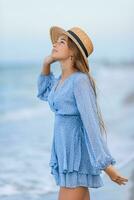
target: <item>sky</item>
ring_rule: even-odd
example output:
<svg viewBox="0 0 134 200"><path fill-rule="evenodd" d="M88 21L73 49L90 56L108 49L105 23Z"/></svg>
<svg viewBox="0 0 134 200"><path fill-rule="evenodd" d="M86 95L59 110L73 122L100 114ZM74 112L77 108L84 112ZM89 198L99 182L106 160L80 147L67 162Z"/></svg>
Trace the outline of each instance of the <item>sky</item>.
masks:
<svg viewBox="0 0 134 200"><path fill-rule="evenodd" d="M0 60L9 61L37 61L42 59L51 52L52 45L50 39L49 32L50 26L58 26L67 30L75 26L83 28L91 38L94 45L94 52L90 55L91 59L102 59L104 58L114 60L133 60L134 44L134 5L134 1L130 0L102 0L100 1L96 0L92 1L86 0L81 1L71 0L66 1L62 0L53 1L51 0L47 1L43 0L0 0L0 45Z"/></svg>

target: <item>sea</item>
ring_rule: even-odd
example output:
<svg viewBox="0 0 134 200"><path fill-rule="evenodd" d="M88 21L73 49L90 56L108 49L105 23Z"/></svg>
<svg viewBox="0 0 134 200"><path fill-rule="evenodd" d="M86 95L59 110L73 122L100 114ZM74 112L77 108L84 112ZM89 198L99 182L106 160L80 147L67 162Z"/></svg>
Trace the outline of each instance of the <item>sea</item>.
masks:
<svg viewBox="0 0 134 200"><path fill-rule="evenodd" d="M1 62L0 65L0 200L22 200L26 199L49 200L55 200L57 196L59 188L56 184L53 177L50 173L49 163L50 155L50 151L52 143L54 123L54 114L50 109L48 103L37 98L38 89L37 88L37 80L42 68L42 62ZM134 199L133 193L134 167L134 64L120 63L112 63L94 62L91 66L91 73L96 81L98 93L98 101L107 130L108 145L112 155L116 160L116 166L122 175L130 178L129 184L120 186L110 180L106 174L102 173L105 185L103 188L96 189L92 188L90 193L94 200L100 199L107 200L115 199L130 200ZM54 64L52 64L51 69L56 77L62 72L58 62ZM126 195L124 197L124 190Z"/></svg>

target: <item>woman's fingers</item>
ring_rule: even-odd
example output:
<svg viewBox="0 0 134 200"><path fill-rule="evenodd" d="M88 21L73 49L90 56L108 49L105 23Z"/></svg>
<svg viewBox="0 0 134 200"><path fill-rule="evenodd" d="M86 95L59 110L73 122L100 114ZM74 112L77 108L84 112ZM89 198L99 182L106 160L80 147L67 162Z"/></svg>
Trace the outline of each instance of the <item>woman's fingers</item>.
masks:
<svg viewBox="0 0 134 200"><path fill-rule="evenodd" d="M117 178L112 180L114 181L120 185L122 184L125 185L127 183L124 183L128 181L128 179L120 176L117 176Z"/></svg>
<svg viewBox="0 0 134 200"><path fill-rule="evenodd" d="M117 170L112 166L111 165L109 166L105 169L106 174L107 173L108 174L112 181L113 181L121 185L122 184L124 184L125 185L128 180L127 177L122 176L120 173L121 172L117 172L119 171Z"/></svg>
<svg viewBox="0 0 134 200"><path fill-rule="evenodd" d="M118 179L117 179L113 181L119 184L119 185L124 184L125 184L125 183Z"/></svg>
<svg viewBox="0 0 134 200"><path fill-rule="evenodd" d="M126 181L127 183L128 179L127 178L120 176L117 177L117 178L123 181Z"/></svg>

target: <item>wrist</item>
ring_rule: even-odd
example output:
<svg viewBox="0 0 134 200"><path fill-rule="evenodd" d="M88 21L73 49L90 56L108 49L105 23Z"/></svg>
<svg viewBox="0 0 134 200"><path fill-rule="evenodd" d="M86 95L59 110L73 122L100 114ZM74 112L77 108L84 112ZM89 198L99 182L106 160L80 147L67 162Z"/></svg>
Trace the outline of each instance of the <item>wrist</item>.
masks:
<svg viewBox="0 0 134 200"><path fill-rule="evenodd" d="M43 67L49 67L51 63L49 62L45 62L47 61L43 62Z"/></svg>
<svg viewBox="0 0 134 200"><path fill-rule="evenodd" d="M111 164L107 166L104 170L106 172L113 168L113 166Z"/></svg>

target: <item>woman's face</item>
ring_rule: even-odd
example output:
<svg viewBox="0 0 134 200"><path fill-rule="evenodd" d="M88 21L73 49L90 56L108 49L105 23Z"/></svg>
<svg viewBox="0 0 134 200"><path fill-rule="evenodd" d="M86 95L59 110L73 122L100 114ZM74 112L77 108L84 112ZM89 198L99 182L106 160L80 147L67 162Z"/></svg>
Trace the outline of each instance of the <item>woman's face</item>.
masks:
<svg viewBox="0 0 134 200"><path fill-rule="evenodd" d="M69 48L68 47L67 42L68 38L67 36L63 34L64 35L59 36L57 42L56 41L53 45L52 54L53 58L57 59L58 60L63 60L68 58L71 54L71 52Z"/></svg>

